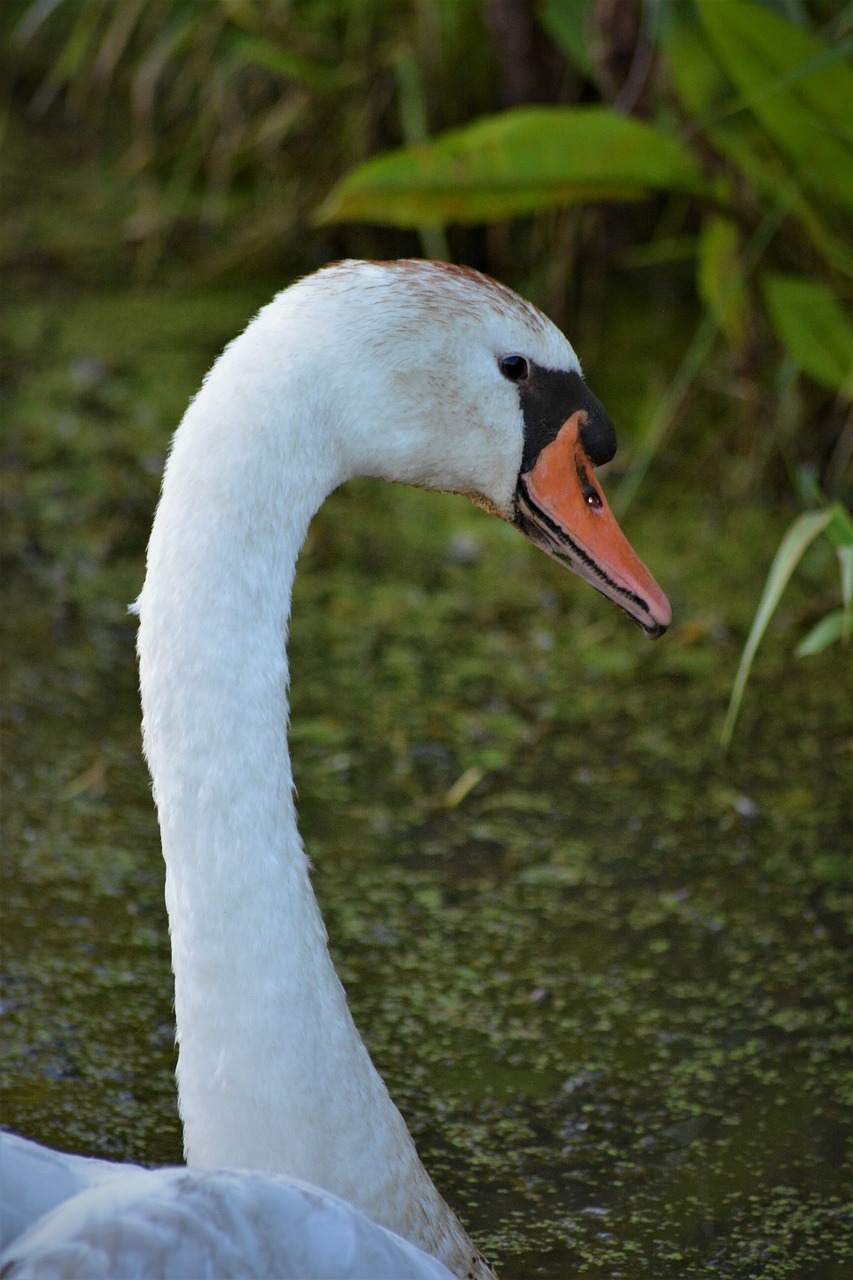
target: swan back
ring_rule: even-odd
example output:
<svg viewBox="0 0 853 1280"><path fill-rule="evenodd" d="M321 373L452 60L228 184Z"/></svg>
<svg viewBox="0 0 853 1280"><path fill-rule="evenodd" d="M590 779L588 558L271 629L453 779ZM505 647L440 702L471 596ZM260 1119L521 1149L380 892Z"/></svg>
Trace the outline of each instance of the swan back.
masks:
<svg viewBox="0 0 853 1280"><path fill-rule="evenodd" d="M106 1161L60 1153L10 1133L0 1132L0 1254L20 1235L62 1203L89 1189L141 1171L138 1165L119 1165Z"/></svg>
<svg viewBox="0 0 853 1280"><path fill-rule="evenodd" d="M256 1173L173 1168L152 1171L59 1155L18 1139L4 1139L1 1162L27 1181L37 1168L44 1182L38 1216L29 1229L17 1233L0 1257L3 1280L64 1280L73 1275L93 1280L187 1280L191 1277L235 1276L243 1280L357 1280L453 1280L450 1272L439 1262L374 1223L345 1201L292 1179ZM62 1198L46 1209L48 1191Z"/></svg>

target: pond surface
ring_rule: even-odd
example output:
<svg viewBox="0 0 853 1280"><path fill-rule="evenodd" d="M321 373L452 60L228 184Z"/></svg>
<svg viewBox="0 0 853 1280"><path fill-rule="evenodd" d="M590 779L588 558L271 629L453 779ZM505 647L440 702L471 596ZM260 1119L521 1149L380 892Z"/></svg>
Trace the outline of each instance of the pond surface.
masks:
<svg viewBox="0 0 853 1280"><path fill-rule="evenodd" d="M663 468L641 494L625 529L674 602L673 632L654 646L582 583L461 500L361 482L336 493L314 522L298 577L292 636L294 756L302 824L334 953L359 1025L437 1183L507 1280L546 1276L842 1279L853 1261L850 1167L850 663L838 649L800 663L790 653L811 617L831 603L834 570L817 548L760 654L732 752L723 758L716 741L743 638L786 515L714 497L697 467ZM9 560L4 613L3 1120L10 1128L69 1151L156 1163L182 1158L173 1087L171 984L158 836L139 744L133 623L125 611L141 585L144 547L169 434L205 369L269 291L206 289L196 292L23 297L11 307L4 488ZM590 380L617 422L629 414L630 372L599 361Z"/></svg>

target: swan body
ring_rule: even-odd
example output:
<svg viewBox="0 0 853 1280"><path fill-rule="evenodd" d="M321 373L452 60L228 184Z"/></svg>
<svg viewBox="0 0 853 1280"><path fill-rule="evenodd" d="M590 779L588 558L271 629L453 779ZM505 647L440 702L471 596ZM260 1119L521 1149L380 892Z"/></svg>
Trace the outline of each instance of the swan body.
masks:
<svg viewBox="0 0 853 1280"><path fill-rule="evenodd" d="M241 1171L170 1168L151 1170L58 1154L12 1135L4 1135L0 1152L0 1185L3 1191L3 1234L12 1240L2 1256L4 1280L152 1280L187 1280L206 1275L254 1280L450 1280L453 1275L440 1262L369 1220L349 1203L291 1177ZM28 1229L20 1228L29 1211L33 1216Z"/></svg>
<svg viewBox="0 0 853 1280"><path fill-rule="evenodd" d="M592 471L615 451L614 428L583 380L576 355L563 335L537 310L497 283L466 269L419 262L338 264L292 285L265 307L214 364L175 435L149 546L146 581L137 604L144 743L160 821L175 984L179 1100L189 1169L132 1174L66 1198L43 1224L56 1241L111 1240L111 1224L131 1211L153 1231L151 1260L135 1253L132 1275L159 1274L157 1231L169 1203L178 1222L198 1221L199 1260L229 1233L239 1242L273 1222L290 1177L307 1215L361 1211L383 1242L393 1232L419 1250L423 1276L443 1273L483 1280L494 1275L432 1183L356 1029L331 961L297 826L286 736L288 669L285 643L297 555L314 513L332 490L358 474L467 494L588 580L655 636L669 623L669 605L618 529ZM380 1277L353 1267L305 1274ZM106 1261L104 1274L125 1275Z"/></svg>

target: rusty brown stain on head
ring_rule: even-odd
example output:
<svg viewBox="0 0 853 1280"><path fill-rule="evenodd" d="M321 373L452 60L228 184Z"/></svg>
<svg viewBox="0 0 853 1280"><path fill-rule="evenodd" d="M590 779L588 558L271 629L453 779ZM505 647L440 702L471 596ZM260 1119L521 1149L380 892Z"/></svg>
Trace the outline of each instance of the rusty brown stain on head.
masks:
<svg viewBox="0 0 853 1280"><path fill-rule="evenodd" d="M485 307L499 315L514 314L536 331L545 334L553 328L552 323L535 306L495 279L470 267L425 259L400 259L396 260L370 260L373 266L381 267L393 277L397 277L401 287L412 290L409 296L416 312L421 307L428 312L440 311L452 305L456 310L476 318ZM350 267L355 275L362 262L345 260L327 269L343 273ZM359 282L360 287L371 287L362 275Z"/></svg>

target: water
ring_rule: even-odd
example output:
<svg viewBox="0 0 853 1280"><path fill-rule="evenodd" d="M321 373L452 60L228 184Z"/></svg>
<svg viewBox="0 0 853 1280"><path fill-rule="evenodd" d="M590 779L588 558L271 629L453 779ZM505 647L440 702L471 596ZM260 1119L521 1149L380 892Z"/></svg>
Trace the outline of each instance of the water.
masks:
<svg viewBox="0 0 853 1280"><path fill-rule="evenodd" d="M299 573L293 625L293 749L303 825L334 953L358 1023L436 1181L504 1276L836 1278L848 1274L853 1245L849 1190L850 764L849 658L837 650L801 663L790 652L811 616L831 602L832 567L815 552L760 656L729 758L715 744L743 635L786 518L755 504L725 505L685 457L641 495L626 531L674 600L674 631L654 646L585 586L463 501L362 482L337 493L315 522ZM195 296L82 294L59 309L45 301L15 309L12 336L15 364L27 373L12 389L4 500L12 555L4 617L3 1119L10 1128L63 1149L156 1163L181 1159L173 1086L171 988L158 837L139 742L132 622L124 609L141 585L143 549L168 434L207 364L265 295L210 289ZM618 421L603 364L592 382ZM456 805L456 783L480 779Z"/></svg>

